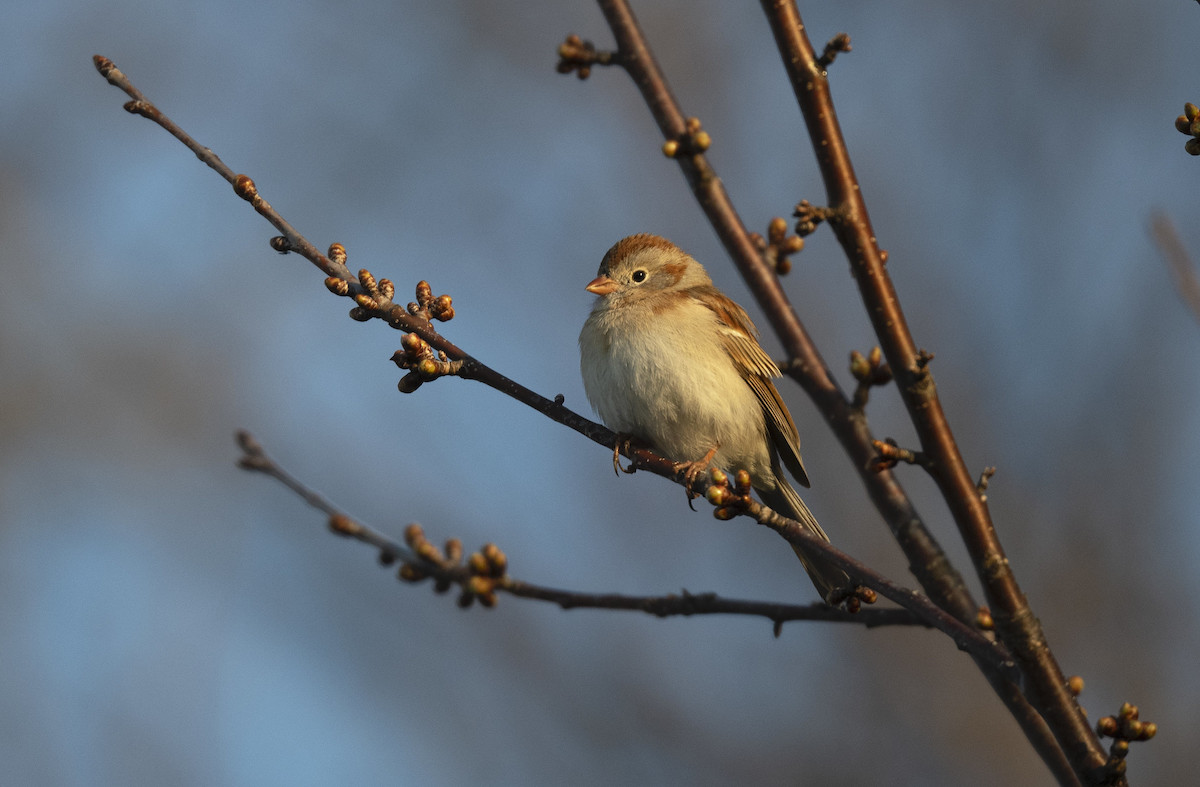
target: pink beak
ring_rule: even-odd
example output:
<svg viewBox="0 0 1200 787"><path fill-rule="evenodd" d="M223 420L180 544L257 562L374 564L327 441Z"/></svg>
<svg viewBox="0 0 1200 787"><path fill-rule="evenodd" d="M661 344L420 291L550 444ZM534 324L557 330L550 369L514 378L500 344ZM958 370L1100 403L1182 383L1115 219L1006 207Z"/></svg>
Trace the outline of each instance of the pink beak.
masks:
<svg viewBox="0 0 1200 787"><path fill-rule="evenodd" d="M594 279L587 284L585 288L589 292L602 296L610 294L618 288L618 283L614 280L607 276L602 275Z"/></svg>

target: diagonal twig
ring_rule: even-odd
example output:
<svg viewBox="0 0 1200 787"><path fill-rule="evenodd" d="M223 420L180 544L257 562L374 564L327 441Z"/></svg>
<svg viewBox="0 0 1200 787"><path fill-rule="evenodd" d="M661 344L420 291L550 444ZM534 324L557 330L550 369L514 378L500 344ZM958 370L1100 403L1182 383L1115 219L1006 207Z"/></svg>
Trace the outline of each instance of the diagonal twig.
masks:
<svg viewBox="0 0 1200 787"><path fill-rule="evenodd" d="M660 617L724 614L762 617L774 623L777 636L783 623L793 621L810 621L852 623L870 628L898 625L932 627L911 611L901 608L866 608L854 613L822 603L802 605L724 598L714 593L693 594L686 591L662 596L638 596L622 594L593 594L554 588L513 579L505 574L493 588L516 597L551 602L564 609L603 609L637 611ZM346 512L293 476L267 455L260 443L246 431L240 431L236 437L242 452L239 464L243 469L264 474L280 482L312 507L327 515L334 532L369 545L378 551L381 564L387 566L397 562L414 566L433 580L465 587L472 576L465 565L449 566L435 560L426 560L410 547L349 516Z"/></svg>

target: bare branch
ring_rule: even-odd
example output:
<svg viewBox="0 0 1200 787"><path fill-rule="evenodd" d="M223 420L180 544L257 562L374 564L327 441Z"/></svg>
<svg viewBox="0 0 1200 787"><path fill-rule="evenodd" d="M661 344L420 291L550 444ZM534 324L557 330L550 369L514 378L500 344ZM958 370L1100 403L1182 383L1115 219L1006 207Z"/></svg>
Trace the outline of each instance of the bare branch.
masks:
<svg viewBox="0 0 1200 787"><path fill-rule="evenodd" d="M516 597L551 602L565 609L587 608L638 611L659 617L723 614L762 617L773 622L777 637L783 623L793 621L815 621L859 624L869 628L899 625L933 627L926 616L904 609L863 609L854 613L822 603L799 605L723 598L714 593L693 594L686 591L664 596L637 596L618 594L594 594L558 589L512 579L504 570L484 589L471 580L488 573L485 569L472 574L470 562L462 563L461 547L450 545L444 550L430 549L429 543L410 528L406 535L409 545L402 544L356 520L286 471L267 455L261 445L248 432L240 431L236 438L242 453L238 464L244 469L263 473L279 481L310 505L328 516L331 529L337 534L363 542L378 550L380 563L386 566L398 561L409 568L401 578L411 582L432 578L437 589L444 593L452 585L460 587L467 598L485 598L487 592L503 592ZM788 521L774 514L776 520Z"/></svg>
<svg viewBox="0 0 1200 787"><path fill-rule="evenodd" d="M1028 696L1048 725L1077 776L1096 782L1107 777L1103 748L1066 686L1066 679L1046 642L1041 626L1014 577L992 523L990 513L965 465L939 400L927 359L918 352L887 269L837 120L828 81L809 40L794 1L788 0L762 0L809 134L826 189L829 205L837 214L830 224L847 256L863 300L927 458L927 467L948 505L982 581L1000 638L1010 646L1030 686Z"/></svg>

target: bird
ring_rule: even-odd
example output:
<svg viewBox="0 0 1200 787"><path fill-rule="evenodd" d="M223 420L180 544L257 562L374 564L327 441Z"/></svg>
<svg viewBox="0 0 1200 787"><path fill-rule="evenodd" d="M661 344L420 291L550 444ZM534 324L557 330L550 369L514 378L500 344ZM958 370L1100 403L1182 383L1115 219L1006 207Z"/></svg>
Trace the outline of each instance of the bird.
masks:
<svg viewBox="0 0 1200 787"><path fill-rule="evenodd" d="M804 488L811 485L801 457L798 430L772 379L782 375L776 363L760 346L756 329L744 309L715 287L703 265L669 240L645 232L622 238L607 251L586 290L597 296L579 336L581 372L587 399L604 424L621 436L638 440L671 459L689 482L712 466L731 473L744 468L764 503L828 543L830 539L783 473L783 466ZM847 575L814 551L792 546L823 600L833 604L852 586Z"/></svg>

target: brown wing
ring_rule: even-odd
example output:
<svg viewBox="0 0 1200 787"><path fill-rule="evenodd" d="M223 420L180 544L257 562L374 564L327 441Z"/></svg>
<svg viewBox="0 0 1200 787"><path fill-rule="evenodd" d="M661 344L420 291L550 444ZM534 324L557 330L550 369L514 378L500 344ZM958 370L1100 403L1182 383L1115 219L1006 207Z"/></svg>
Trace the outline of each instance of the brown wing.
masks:
<svg viewBox="0 0 1200 787"><path fill-rule="evenodd" d="M798 430L771 379L781 374L776 364L757 342L757 331L742 308L712 288L718 297L702 299L717 315L722 324L722 335L726 351L740 370L762 406L769 435L783 463L798 483L806 487L811 486L801 458Z"/></svg>

